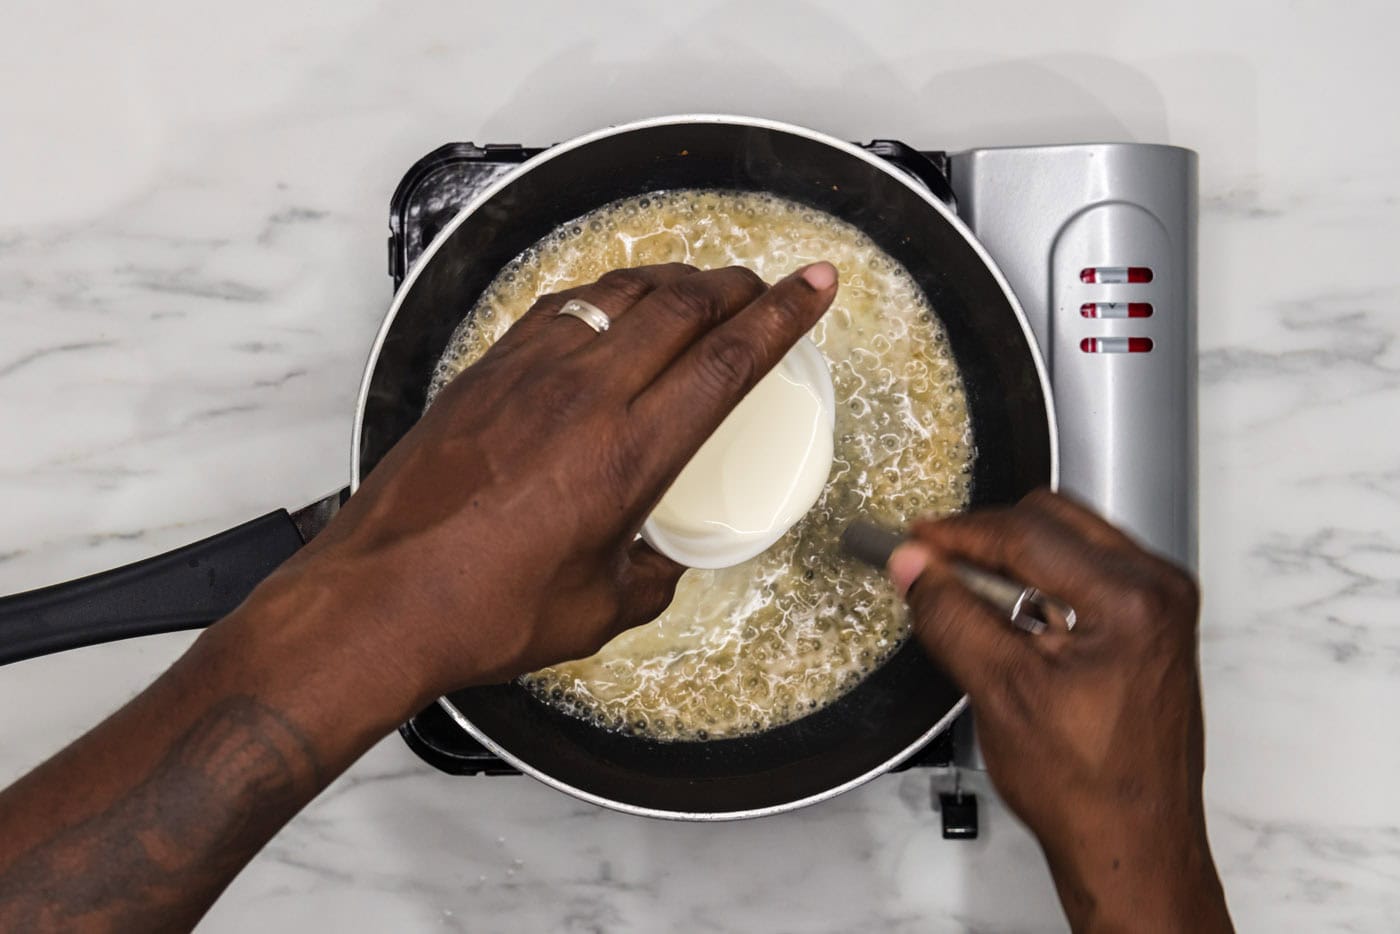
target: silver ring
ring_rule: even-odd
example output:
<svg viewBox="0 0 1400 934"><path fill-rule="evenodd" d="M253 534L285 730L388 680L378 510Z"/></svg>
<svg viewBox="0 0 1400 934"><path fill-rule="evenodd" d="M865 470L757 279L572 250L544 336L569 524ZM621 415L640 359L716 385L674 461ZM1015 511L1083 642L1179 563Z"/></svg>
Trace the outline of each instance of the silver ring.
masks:
<svg viewBox="0 0 1400 934"><path fill-rule="evenodd" d="M611 319L605 312L592 303L579 299L571 299L564 304L557 314L561 316L568 315L576 318L600 334L607 331L611 324Z"/></svg>

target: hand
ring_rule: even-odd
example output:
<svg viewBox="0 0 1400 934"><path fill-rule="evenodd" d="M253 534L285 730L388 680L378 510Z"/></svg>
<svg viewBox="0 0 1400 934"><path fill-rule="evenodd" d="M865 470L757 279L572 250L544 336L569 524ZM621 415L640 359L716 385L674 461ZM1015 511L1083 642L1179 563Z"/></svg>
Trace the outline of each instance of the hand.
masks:
<svg viewBox="0 0 1400 934"><path fill-rule="evenodd" d="M1046 853L1067 912L1076 930L1126 925L1135 930L1230 930L1230 924L1206 839L1202 793L1203 725L1197 664L1198 588L1182 570L1142 550L1121 532L1069 499L1038 491L1013 508L915 524L910 541L895 552L888 567L897 587L908 592L918 639L970 696L988 772L1004 799L1035 833ZM1075 629L1053 628L1040 635L1022 634L962 586L949 569L948 561L962 560L1025 582L1067 602L1078 612Z"/></svg>
<svg viewBox="0 0 1400 934"><path fill-rule="evenodd" d="M738 401L820 317L836 294L836 268L818 262L770 288L746 270L662 266L611 273L595 284L541 300L475 365L451 382L416 426L393 448L322 534L264 581L237 610L207 630L170 670L120 711L0 795L0 930L187 930L269 837L372 744L436 695L590 653L623 627L645 622L665 607L681 569L633 541L643 519L685 463ZM609 312L614 325L602 336L557 309L575 295Z"/></svg>
<svg viewBox="0 0 1400 934"><path fill-rule="evenodd" d="M596 283L541 299L481 360L447 385L419 423L386 456L326 530L287 569L289 573L327 577L356 605L375 607L375 647L428 698L467 685L502 681L545 665L591 654L621 630L652 620L668 605L682 568L634 539L647 514L694 452L747 392L821 316L836 295L836 268L819 262L769 287L753 273L737 267L705 272L680 264L614 271ZM614 323L603 335L557 310L570 298L585 299L608 313Z"/></svg>

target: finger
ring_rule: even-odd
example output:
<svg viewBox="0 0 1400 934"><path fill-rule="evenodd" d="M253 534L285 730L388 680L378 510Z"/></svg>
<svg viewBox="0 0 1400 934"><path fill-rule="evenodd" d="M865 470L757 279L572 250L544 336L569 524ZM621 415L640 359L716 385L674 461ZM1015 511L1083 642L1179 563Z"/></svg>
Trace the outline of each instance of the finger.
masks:
<svg viewBox="0 0 1400 934"><path fill-rule="evenodd" d="M964 691L976 701L1037 660L1027 636L1017 631L958 581L951 568L923 544L913 542L900 546L891 557L888 569L898 588L902 583L912 612L913 633L921 645Z"/></svg>
<svg viewBox="0 0 1400 934"><path fill-rule="evenodd" d="M560 316L559 311L572 299L581 299L598 307L615 323L626 316L635 305L653 291L696 273L697 269L686 264L673 263L614 270L606 273L596 282L541 297L507 332L497 344L504 350L528 345L557 356L586 345L599 335L583 322L570 316Z"/></svg>
<svg viewBox="0 0 1400 934"><path fill-rule="evenodd" d="M837 289L837 271L831 264L819 261L783 279L727 321L709 331L682 354L633 401L632 414L656 442L646 446L639 467L642 476L663 489L742 398L818 320L834 299Z"/></svg>
<svg viewBox="0 0 1400 934"><path fill-rule="evenodd" d="M1198 586L1191 574L1170 560L1147 550L1126 533L1087 507L1064 495L1043 489L1034 491L1022 500L1019 507L1039 512L1099 545L1102 550L1099 557L1114 595L1112 601L1126 606L1131 591L1140 596L1144 593L1153 593L1172 603L1188 603L1195 607L1199 602Z"/></svg>
<svg viewBox="0 0 1400 934"><path fill-rule="evenodd" d="M731 266L675 279L649 293L609 330L606 341L597 342L583 350L581 355L595 358L601 365L612 363L620 379L619 388L630 399L646 387L695 341L715 327L732 317L766 292L769 287L755 273L743 267ZM615 361L625 361L625 367L617 368Z"/></svg>
<svg viewBox="0 0 1400 934"><path fill-rule="evenodd" d="M1136 547L1132 539L1105 519L1085 506L1065 495L1044 488L1033 491L1022 499L1018 505L1029 510L1042 513L1063 524L1084 537L1106 547L1117 548Z"/></svg>
<svg viewBox="0 0 1400 934"><path fill-rule="evenodd" d="M1107 604L1118 586L1114 575L1120 573L1125 559L1123 549L1106 547L1103 542L1037 508L1023 504L1012 508L981 510L931 522L917 522L911 529L911 536L928 545L944 559L960 559L1037 588L1070 604L1082 613Z"/></svg>
<svg viewBox="0 0 1400 934"><path fill-rule="evenodd" d="M630 548L628 554L628 567L624 584L624 601L619 617L619 631L648 623L657 618L670 604L680 577L687 570L684 566L657 552L643 541L637 540Z"/></svg>

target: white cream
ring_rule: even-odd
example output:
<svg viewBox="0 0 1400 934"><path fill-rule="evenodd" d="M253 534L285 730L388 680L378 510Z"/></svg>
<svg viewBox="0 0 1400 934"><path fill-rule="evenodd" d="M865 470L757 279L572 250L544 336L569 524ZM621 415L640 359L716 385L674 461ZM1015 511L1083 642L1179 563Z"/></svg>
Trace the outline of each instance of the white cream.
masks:
<svg viewBox="0 0 1400 934"><path fill-rule="evenodd" d="M823 491L830 472L833 452L834 407L829 377L816 347L804 341L752 389L690 460L653 511L644 534L652 544L679 561L701 567L723 567L747 560L771 545L811 508Z"/></svg>

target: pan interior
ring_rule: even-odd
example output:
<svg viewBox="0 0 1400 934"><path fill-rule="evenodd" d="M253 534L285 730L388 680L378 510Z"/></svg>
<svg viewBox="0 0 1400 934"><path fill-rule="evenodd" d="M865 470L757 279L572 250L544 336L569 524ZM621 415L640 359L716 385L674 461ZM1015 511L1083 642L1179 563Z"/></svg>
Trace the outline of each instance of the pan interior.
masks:
<svg viewBox="0 0 1400 934"><path fill-rule="evenodd" d="M824 435L834 454L818 478L813 507L761 554L732 568L690 571L681 579L670 607L654 623L624 632L591 658L561 663L527 677L526 686L555 706L608 727L667 740L710 740L769 730L833 702L899 648L908 630L906 610L883 576L842 556L839 541L846 526L862 517L893 525L922 513L947 514L965 510L971 477L972 441L962 381L936 315L910 275L855 228L807 205L762 193L694 189L660 192L614 202L567 223L506 266L474 308L439 366L433 387L441 388L486 353L543 294L585 286L612 269L642 263L687 262L706 269L741 263L771 283L820 258L836 263L843 283L830 309L810 332L812 354L831 375L834 406Z"/></svg>
<svg viewBox="0 0 1400 934"><path fill-rule="evenodd" d="M503 265L557 226L607 202L660 189L712 188L764 191L814 206L856 225L909 270L941 317L965 383L978 451L970 498L973 505L1011 502L1051 477L1051 443L1040 379L1019 318L996 276L959 228L905 182L878 165L817 138L764 126L702 122L661 124L625 130L549 156L499 189L446 236L409 286L383 339L367 389L361 428L360 469L367 473L421 413L433 369L458 323ZM851 692L818 713L763 733L723 741L666 743L601 730L544 706L516 684L461 691L448 700L479 732L520 765L588 795L660 813L733 812L777 807L839 787L912 750L960 701L960 693L917 649L907 646Z"/></svg>

